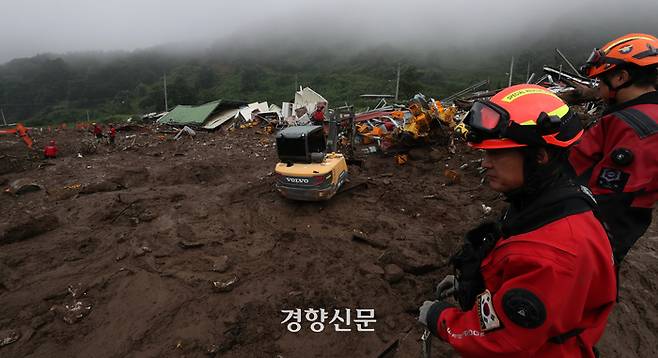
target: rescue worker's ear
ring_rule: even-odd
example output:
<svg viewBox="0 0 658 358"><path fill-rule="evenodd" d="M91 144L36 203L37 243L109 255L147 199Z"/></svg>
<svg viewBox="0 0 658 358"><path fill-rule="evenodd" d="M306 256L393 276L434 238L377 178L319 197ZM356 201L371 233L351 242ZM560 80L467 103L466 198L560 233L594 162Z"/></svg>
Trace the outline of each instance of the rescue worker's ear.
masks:
<svg viewBox="0 0 658 358"><path fill-rule="evenodd" d="M630 80L632 77L629 71L625 69L623 71L622 69L619 73L620 78L624 83Z"/></svg>
<svg viewBox="0 0 658 358"><path fill-rule="evenodd" d="M620 84L626 83L631 77L629 71L625 69L621 69L621 70L614 71L608 75L607 79L609 84L612 84L613 87L616 87Z"/></svg>
<svg viewBox="0 0 658 358"><path fill-rule="evenodd" d="M549 156L548 152L545 148L541 147L537 149L536 153L536 157L537 163L543 165L549 162Z"/></svg>

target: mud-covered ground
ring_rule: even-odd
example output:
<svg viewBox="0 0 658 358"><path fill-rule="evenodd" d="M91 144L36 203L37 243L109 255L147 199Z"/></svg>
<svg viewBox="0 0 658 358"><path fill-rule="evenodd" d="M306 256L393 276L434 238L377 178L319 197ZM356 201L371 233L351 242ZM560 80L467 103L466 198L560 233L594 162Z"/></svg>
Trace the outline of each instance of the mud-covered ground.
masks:
<svg viewBox="0 0 658 358"><path fill-rule="evenodd" d="M0 185L5 189L18 178L41 185L43 189L18 195L5 193L0 196L0 339L19 339L0 348L0 357L419 357L421 329L416 324L417 307L432 294L434 284L450 271L445 262L457 246L462 234L477 222L496 214L504 204L498 195L480 184L479 154L459 145L457 156L441 148L416 151L405 166L397 166L392 158L373 155L349 169L354 181L367 183L321 204L287 201L274 192L272 173L276 159L273 138L253 129L203 134L173 142L172 135L148 128L119 133L117 146L100 145L96 153L85 143L91 135L68 129L54 134L34 133L37 149L53 137L59 142L60 158L46 162L29 155L24 146L11 136L0 137ZM622 271L621 300L610 319L608 330L600 345L604 357L658 357L658 256L656 223L631 253ZM283 309L324 309L329 313L323 332L312 332L306 319L298 333L287 331ZM359 332L353 321L348 332L336 332L331 321L335 309L349 309L354 320L357 308L375 309L374 332ZM436 357L453 357L452 349L435 339L433 344ZM461 180L455 184L443 174L449 168L461 174ZM482 204L494 208L487 216Z"/></svg>

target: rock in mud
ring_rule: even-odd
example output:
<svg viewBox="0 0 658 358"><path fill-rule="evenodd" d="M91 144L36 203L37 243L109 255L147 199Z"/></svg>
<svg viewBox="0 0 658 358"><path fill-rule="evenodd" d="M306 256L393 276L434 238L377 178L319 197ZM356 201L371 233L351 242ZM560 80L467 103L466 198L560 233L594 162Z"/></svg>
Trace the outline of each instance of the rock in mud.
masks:
<svg viewBox="0 0 658 358"><path fill-rule="evenodd" d="M385 271L379 266L374 264L368 263L361 263L363 264L359 265L359 269L362 273L366 274L383 275L385 274Z"/></svg>
<svg viewBox="0 0 658 358"><path fill-rule="evenodd" d="M388 282L393 283L399 282L403 277L404 275L404 271L398 266L394 264L389 264L384 267L385 274L385 278Z"/></svg>
<svg viewBox="0 0 658 358"><path fill-rule="evenodd" d="M387 244L379 240L370 237L362 231L355 229L352 234L352 240L357 242L364 243L373 247L382 249L387 248Z"/></svg>
<svg viewBox="0 0 658 358"><path fill-rule="evenodd" d="M215 281L210 281L212 289L216 292L224 293L232 291L237 285L239 281L238 276L234 276L227 280Z"/></svg>
<svg viewBox="0 0 658 358"><path fill-rule="evenodd" d="M20 338L20 334L15 330L8 329L10 330L4 330L0 331L0 347L2 347L10 344L15 342Z"/></svg>
<svg viewBox="0 0 658 358"><path fill-rule="evenodd" d="M5 226L4 230L0 226L0 245L26 240L47 232L56 229L59 225L59 221L56 216L49 214L42 215L33 217L29 217L17 223L11 224L9 226Z"/></svg>
<svg viewBox="0 0 658 358"><path fill-rule="evenodd" d="M125 187L121 184L108 180L87 184L82 187L80 194L90 194L102 192L110 192L125 189Z"/></svg>
<svg viewBox="0 0 658 358"><path fill-rule="evenodd" d="M182 240L178 242L178 246L183 249L190 249L199 248L205 245L203 244L205 243L193 241Z"/></svg>
<svg viewBox="0 0 658 358"><path fill-rule="evenodd" d="M16 196L41 190L44 188L42 186L28 179L17 179L9 184L9 188L5 191Z"/></svg>

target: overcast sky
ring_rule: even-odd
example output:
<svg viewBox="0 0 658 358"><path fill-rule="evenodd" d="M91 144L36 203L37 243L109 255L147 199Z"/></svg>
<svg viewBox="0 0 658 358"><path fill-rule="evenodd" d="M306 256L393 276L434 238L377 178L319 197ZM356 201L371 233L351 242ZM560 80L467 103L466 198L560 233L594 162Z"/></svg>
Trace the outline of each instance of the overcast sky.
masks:
<svg viewBox="0 0 658 358"><path fill-rule="evenodd" d="M658 0L599 1L585 0L562 0L542 1L520 0L467 0L439 1L435 0L395 1L334 0L319 1L307 0L87 0L0 0L0 63L19 57L26 57L47 52L61 53L94 50L131 50L169 43L194 43L203 46L213 41L229 38L256 39L285 34L290 38L295 33L322 35L328 38L397 43L413 42L446 43L468 46L469 41L502 39L514 33L550 30L562 17L577 14L586 22L607 18L630 23L638 16L655 18L658 13Z"/></svg>

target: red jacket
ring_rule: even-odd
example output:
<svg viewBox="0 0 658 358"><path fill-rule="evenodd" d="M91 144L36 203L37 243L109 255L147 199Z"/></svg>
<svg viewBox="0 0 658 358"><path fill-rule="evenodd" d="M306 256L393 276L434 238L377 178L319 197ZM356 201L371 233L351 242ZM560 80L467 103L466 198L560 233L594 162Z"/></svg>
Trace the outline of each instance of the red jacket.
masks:
<svg viewBox="0 0 658 358"><path fill-rule="evenodd" d="M481 264L481 271L487 291L479 296L473 308L465 312L456 307L442 308L435 327L438 336L449 343L464 357L594 357L592 348L602 334L616 298L616 281L610 245L601 224L589 210L561 218L532 231L500 239ZM559 344L550 340L576 329L584 330ZM534 309L520 309L518 302L524 301L528 297L527 302L539 302ZM526 321L525 316L535 318ZM525 327L526 322L535 322Z"/></svg>
<svg viewBox="0 0 658 358"><path fill-rule="evenodd" d="M115 138L116 134L116 129L112 127L113 128L110 128L109 134L110 138Z"/></svg>
<svg viewBox="0 0 658 358"><path fill-rule="evenodd" d="M606 115L594 126L585 132L580 142L572 148L569 159L578 176L587 175L589 189L596 195L601 195L621 193L635 193L631 206L639 208L652 208L658 198L658 138L658 92L650 92L630 102L614 108L612 113Z"/></svg>
<svg viewBox="0 0 658 358"><path fill-rule="evenodd" d="M311 117L313 122L322 122L326 119L325 118L324 112L320 111L315 111L312 115Z"/></svg>
<svg viewBox="0 0 658 358"><path fill-rule="evenodd" d="M47 158L55 158L57 155L58 150L56 146L52 145L49 145L44 148L44 156Z"/></svg>

